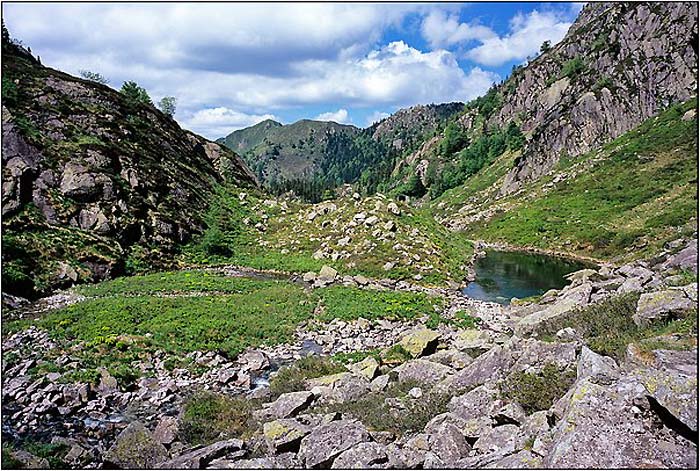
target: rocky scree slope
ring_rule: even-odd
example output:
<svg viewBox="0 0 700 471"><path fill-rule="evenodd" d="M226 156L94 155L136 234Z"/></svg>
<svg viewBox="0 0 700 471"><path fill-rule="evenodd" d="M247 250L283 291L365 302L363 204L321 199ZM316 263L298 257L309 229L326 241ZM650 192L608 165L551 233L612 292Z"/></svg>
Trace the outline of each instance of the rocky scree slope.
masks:
<svg viewBox="0 0 700 471"><path fill-rule="evenodd" d="M79 280L98 280L123 270L128 257L134 263L147 253L146 246L163 253L188 239L202 228L201 212L206 208L215 186L225 181L244 186L257 186L256 179L239 157L228 149L180 128L176 122L151 106L130 102L120 93L106 86L77 78L43 66L23 49L3 41L3 110L2 184L3 246L3 290L31 296Z"/></svg>
<svg viewBox="0 0 700 471"><path fill-rule="evenodd" d="M697 98L675 105L630 131L595 150L575 158L561 160L549 174L524 185L521 191L501 198L497 197L513 155L506 154L468 180L463 186L448 191L430 203L435 218L452 229L466 232L470 238L499 242L521 247L555 250L622 262L654 254L665 243L697 230Z"/></svg>

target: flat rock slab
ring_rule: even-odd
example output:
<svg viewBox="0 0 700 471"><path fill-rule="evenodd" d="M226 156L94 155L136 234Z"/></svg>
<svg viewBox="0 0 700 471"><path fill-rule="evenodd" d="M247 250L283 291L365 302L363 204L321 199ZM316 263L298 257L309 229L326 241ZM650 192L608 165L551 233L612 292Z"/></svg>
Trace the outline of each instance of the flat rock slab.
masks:
<svg viewBox="0 0 700 471"><path fill-rule="evenodd" d="M214 460L226 455L231 459L237 457L242 457L246 452L243 448L244 446L243 441L236 439L232 439L215 443L206 447L193 449L170 460L159 463L154 467L160 469L201 469L205 467Z"/></svg>
<svg viewBox="0 0 700 471"><path fill-rule="evenodd" d="M649 293L645 293L641 295L638 301L636 312L633 317L634 322L639 326L645 326L657 320L663 320L672 318L692 308L695 304L686 294L682 289L670 289Z"/></svg>
<svg viewBox="0 0 700 471"><path fill-rule="evenodd" d="M361 443L370 441L370 435L364 426L359 421L340 420L323 425L315 429L301 441L300 451L298 455L307 468L328 468L336 457L345 451Z"/></svg>
<svg viewBox="0 0 700 471"><path fill-rule="evenodd" d="M273 402L268 404L259 413L260 416L272 419L282 419L291 417L305 409L310 405L314 398L313 392L305 391L293 392L280 395L278 399Z"/></svg>

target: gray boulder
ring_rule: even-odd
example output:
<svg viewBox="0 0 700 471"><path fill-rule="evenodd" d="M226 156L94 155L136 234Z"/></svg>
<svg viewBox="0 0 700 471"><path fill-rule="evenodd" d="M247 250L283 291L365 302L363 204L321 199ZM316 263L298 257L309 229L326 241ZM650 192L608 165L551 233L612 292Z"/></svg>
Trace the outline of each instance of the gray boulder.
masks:
<svg viewBox="0 0 700 471"><path fill-rule="evenodd" d="M288 451L296 451L302 439L311 432L311 428L294 419L281 419L263 424L263 435L270 450L274 453L280 453Z"/></svg>
<svg viewBox="0 0 700 471"><path fill-rule="evenodd" d="M302 439L298 456L307 468L328 468L336 457L345 451L360 443L370 441L370 435L364 426L359 421L341 420L320 426L312 431L309 435Z"/></svg>
<svg viewBox="0 0 700 471"><path fill-rule="evenodd" d="M635 323L639 326L645 326L657 320L663 320L675 317L692 308L695 304L686 295L682 289L671 289L642 294L639 299L636 312L633 317Z"/></svg>
<svg viewBox="0 0 700 471"><path fill-rule="evenodd" d="M236 439L232 439L214 443L214 444L204 447L198 447L188 451L172 459L156 464L155 468L160 469L203 469L213 461L218 458L225 456L229 459L233 459L242 457L246 454L243 441ZM154 466L142 466L142 468L153 468Z"/></svg>
<svg viewBox="0 0 700 471"><path fill-rule="evenodd" d="M515 361L514 355L510 347L506 345L499 345L478 357L471 363L462 370L440 382L437 387L443 391L457 393L503 377L513 365Z"/></svg>
<svg viewBox="0 0 700 471"><path fill-rule="evenodd" d="M389 460L385 446L374 442L364 442L356 445L340 454L333 462L332 469L380 469L385 468Z"/></svg>
<svg viewBox="0 0 700 471"><path fill-rule="evenodd" d="M478 438L474 445L474 449L482 453L498 453L503 455L507 455L515 452L518 439L519 427L513 424L506 424L488 430Z"/></svg>
<svg viewBox="0 0 700 471"><path fill-rule="evenodd" d="M259 410L258 416L270 419L282 419L291 417L305 409L310 405L314 398L313 392L305 391L293 392L280 395L278 399L271 403L266 404L263 410Z"/></svg>
<svg viewBox="0 0 700 471"><path fill-rule="evenodd" d="M644 420L635 405L647 393L635 374L622 376L614 385L600 385L585 379L576 382L568 394L553 407L561 409L561 418L551 433L551 437L543 441L538 439L535 443L535 448L544 455L543 467L562 468L640 468L645 467L668 468L687 468L696 466L697 448L689 440L678 440L666 429L658 429L649 421ZM537 442L544 443L541 448Z"/></svg>
<svg viewBox="0 0 700 471"><path fill-rule="evenodd" d="M453 369L442 364L422 359L417 359L405 363L394 370L398 373L399 382L405 382L412 381L424 386L432 386L446 377L454 373Z"/></svg>
<svg viewBox="0 0 700 471"><path fill-rule="evenodd" d="M453 465L463 458L467 456L471 448L460 430L452 424L447 423L443 423L429 437L430 451L434 453L439 459L443 463L449 466Z"/></svg>
<svg viewBox="0 0 700 471"><path fill-rule="evenodd" d="M133 422L118 435L115 442L110 448L104 456L104 460L108 465L115 466L122 469L141 469L152 468L168 458L168 453L165 447L153 437L153 436L140 422Z"/></svg>

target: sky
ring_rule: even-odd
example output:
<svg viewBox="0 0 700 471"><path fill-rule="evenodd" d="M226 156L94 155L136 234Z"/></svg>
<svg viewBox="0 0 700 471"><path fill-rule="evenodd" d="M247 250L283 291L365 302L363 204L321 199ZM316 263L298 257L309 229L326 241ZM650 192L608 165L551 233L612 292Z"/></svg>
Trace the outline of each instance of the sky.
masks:
<svg viewBox="0 0 700 471"><path fill-rule="evenodd" d="M353 4L175 3L3 3L3 19L12 36L31 48L43 64L76 75L83 69L101 73L116 90L130 79L144 87L155 101L165 96L177 97L176 119L182 126L213 140L268 118L287 124L304 118L332 121L365 127L400 109L413 105L457 101L466 102L486 92L491 85L506 78L514 65L525 63L546 40L554 44L562 39L584 4L570 3Z"/></svg>

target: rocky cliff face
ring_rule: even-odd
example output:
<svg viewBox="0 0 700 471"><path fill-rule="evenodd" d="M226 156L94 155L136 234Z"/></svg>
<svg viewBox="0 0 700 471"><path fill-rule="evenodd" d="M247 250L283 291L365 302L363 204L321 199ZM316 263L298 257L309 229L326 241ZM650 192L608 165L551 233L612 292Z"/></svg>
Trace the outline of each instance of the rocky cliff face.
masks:
<svg viewBox="0 0 700 471"><path fill-rule="evenodd" d="M624 133L674 102L682 102L697 94L698 26L697 9L692 3L593 3L586 5L562 42L530 63L527 67L517 71L499 89L502 106L488 121L490 126L503 126L515 120L530 137L523 153L506 179L501 191L506 194L517 190L522 182L538 178L552 168L561 155L575 156L586 152Z"/></svg>
<svg viewBox="0 0 700 471"><path fill-rule="evenodd" d="M387 144L392 148L400 151L417 146L423 139L431 137L436 131L442 129L445 120L455 115L464 109L464 104L456 102L442 104L420 105L399 110L392 115L369 128L374 140Z"/></svg>
<svg viewBox="0 0 700 471"><path fill-rule="evenodd" d="M128 102L123 95L110 88L44 67L25 51L11 44L3 44L3 85L2 198L4 267L10 269L10 275L3 274L4 289L21 288L23 292L39 291L81 279L100 279L121 267L134 245L157 245L161 251L168 251L176 244L185 242L203 226L202 214L216 185L225 181L243 185L257 185L255 178L238 156L226 148L180 128L176 122L150 106Z"/></svg>

